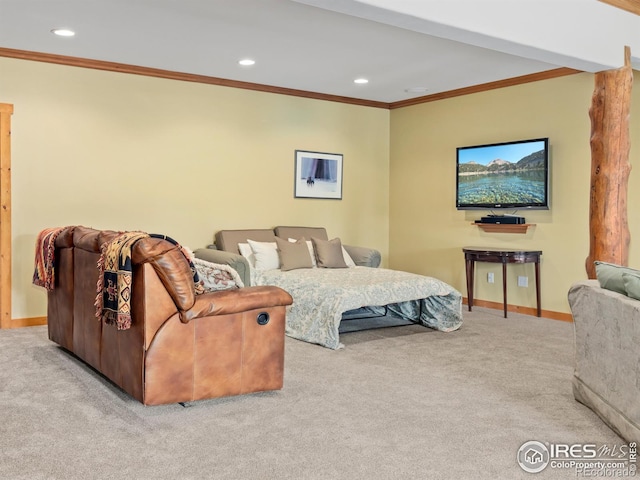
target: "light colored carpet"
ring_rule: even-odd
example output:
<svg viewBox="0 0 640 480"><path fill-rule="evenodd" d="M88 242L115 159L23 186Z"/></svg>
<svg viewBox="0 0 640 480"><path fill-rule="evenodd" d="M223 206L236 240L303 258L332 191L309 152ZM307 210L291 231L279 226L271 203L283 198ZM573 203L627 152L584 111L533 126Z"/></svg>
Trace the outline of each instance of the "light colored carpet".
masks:
<svg viewBox="0 0 640 480"><path fill-rule="evenodd" d="M506 320L500 311L476 307L472 313L464 311L464 325L458 332L442 333L414 325L356 332L340 335L346 348L336 351L286 338L285 387L281 391L197 402L185 407L178 405L146 407L128 397L104 378L47 339L46 326L0 331L0 478L5 480L94 479L462 479L575 478L575 472L548 468L538 475L524 473L516 463L517 450L525 441L622 444L622 440L587 408L574 400L571 387L573 356L573 324L510 313Z"/></svg>

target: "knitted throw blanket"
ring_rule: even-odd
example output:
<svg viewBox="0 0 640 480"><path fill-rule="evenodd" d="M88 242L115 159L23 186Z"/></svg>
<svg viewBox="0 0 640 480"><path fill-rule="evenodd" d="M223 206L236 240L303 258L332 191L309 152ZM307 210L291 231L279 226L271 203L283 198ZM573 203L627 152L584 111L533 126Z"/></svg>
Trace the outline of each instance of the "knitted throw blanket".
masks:
<svg viewBox="0 0 640 480"><path fill-rule="evenodd" d="M53 290L55 282L55 274L54 270L55 256L55 241L58 236L66 227L55 227L45 229L40 232L37 237L35 249L35 265L32 283L37 286L43 287L48 291Z"/></svg>
<svg viewBox="0 0 640 480"><path fill-rule="evenodd" d="M187 260L193 273L194 283L196 294L204 293L204 288L186 250L170 237L163 235L153 234L137 231L122 233L110 242L105 242L101 247L101 254L98 264L99 272L97 286L97 294L95 304L97 318L104 320L106 324L115 325L119 331L131 328L131 309L130 305L133 281L133 269L131 257L131 251L136 241L146 237L161 238L179 247Z"/></svg>

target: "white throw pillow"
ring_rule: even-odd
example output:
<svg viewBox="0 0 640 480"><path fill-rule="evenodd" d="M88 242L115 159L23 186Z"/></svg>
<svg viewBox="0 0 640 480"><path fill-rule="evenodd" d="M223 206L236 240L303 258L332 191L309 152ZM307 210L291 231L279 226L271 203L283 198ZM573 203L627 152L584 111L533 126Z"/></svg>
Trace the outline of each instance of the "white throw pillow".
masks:
<svg viewBox="0 0 640 480"><path fill-rule="evenodd" d="M238 246L239 251L242 256L247 259L247 260L249 264L252 269L255 269L255 255L254 255L250 245L247 243L239 243Z"/></svg>
<svg viewBox="0 0 640 480"><path fill-rule="evenodd" d="M348 253L344 247L343 245L342 247L342 251L345 263L346 263L347 267L355 267L356 265L355 263Z"/></svg>
<svg viewBox="0 0 640 480"><path fill-rule="evenodd" d="M274 242L259 242L248 239L247 242L248 242L255 257L255 270L271 270L280 268L280 261L277 249L277 244Z"/></svg>

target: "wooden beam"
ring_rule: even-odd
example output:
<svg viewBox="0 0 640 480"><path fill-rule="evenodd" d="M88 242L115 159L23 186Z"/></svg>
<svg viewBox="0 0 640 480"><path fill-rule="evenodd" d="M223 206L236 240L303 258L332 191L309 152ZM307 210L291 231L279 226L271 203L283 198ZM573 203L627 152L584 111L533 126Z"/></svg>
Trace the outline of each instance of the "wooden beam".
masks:
<svg viewBox="0 0 640 480"><path fill-rule="evenodd" d="M602 2L638 15L640 15L640 0L599 0Z"/></svg>
<svg viewBox="0 0 640 480"><path fill-rule="evenodd" d="M13 105L0 103L0 328L9 328L11 323L11 296L12 292L11 285L11 241L11 179L10 175L11 169L11 116L13 112Z"/></svg>
<svg viewBox="0 0 640 480"><path fill-rule="evenodd" d="M627 214L627 199L628 179L631 168L629 161L630 143L629 121L633 78L630 48L625 47L625 66L619 69L595 73L595 86L589 113L591 121L591 179L589 225L590 235L590 251L585 264L588 278L596 278L594 261L603 261L627 266L628 262L630 237Z"/></svg>

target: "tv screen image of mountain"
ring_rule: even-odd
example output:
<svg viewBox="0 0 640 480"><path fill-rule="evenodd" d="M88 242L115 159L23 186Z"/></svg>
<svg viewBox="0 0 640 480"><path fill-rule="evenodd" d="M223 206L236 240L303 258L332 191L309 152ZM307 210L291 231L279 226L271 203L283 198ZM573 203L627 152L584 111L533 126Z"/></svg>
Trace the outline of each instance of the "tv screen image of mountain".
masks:
<svg viewBox="0 0 640 480"><path fill-rule="evenodd" d="M460 147L456 151L456 207L460 210L469 209L510 210L529 209L549 209L549 138L538 138L499 143Z"/></svg>

